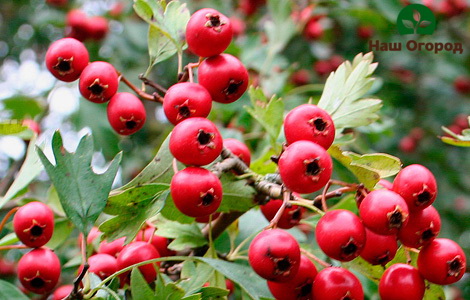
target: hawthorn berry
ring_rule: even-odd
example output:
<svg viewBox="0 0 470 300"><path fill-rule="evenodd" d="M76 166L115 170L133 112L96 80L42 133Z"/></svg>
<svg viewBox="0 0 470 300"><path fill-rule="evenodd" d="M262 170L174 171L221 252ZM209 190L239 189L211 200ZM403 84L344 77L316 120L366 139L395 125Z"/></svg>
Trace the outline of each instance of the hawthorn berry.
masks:
<svg viewBox="0 0 470 300"><path fill-rule="evenodd" d="M202 85L209 91L213 101L224 103L231 103L239 99L247 89L249 80L248 71L239 59L229 54L221 54L205 59L200 65L198 69L198 82Z"/></svg>
<svg viewBox="0 0 470 300"><path fill-rule="evenodd" d="M146 242L140 241L135 241L125 246L118 256L117 261L118 269L121 270L134 264L153 259L159 258L160 256L157 250L150 244ZM155 280L157 275L156 268L159 263L155 264L150 263L139 267L139 270L142 274L145 280L149 283ZM130 271L124 273L119 276L122 286L130 282Z"/></svg>
<svg viewBox="0 0 470 300"><path fill-rule="evenodd" d="M89 267L88 272L95 274L103 280L107 277L118 271L118 267L116 258L111 255L102 253L100 254L96 254L89 257L88 260Z"/></svg>
<svg viewBox="0 0 470 300"><path fill-rule="evenodd" d="M338 209L329 211L321 217L316 227L315 235L318 245L327 256L340 261L349 261L359 256L366 243L366 232L360 218L350 211L342 209Z"/></svg>
<svg viewBox="0 0 470 300"><path fill-rule="evenodd" d="M132 94L125 92L117 93L110 99L107 108L107 114L109 123L116 132L122 135L130 135L136 132L142 128L146 119L146 113L145 108L141 100Z"/></svg>
<svg viewBox="0 0 470 300"><path fill-rule="evenodd" d="M67 297L69 296L69 295L72 291L74 287L74 286L70 284L68 285L63 285L57 288L54 292L51 300L63 300Z"/></svg>
<svg viewBox="0 0 470 300"><path fill-rule="evenodd" d="M276 299L289 300L308 300L312 299L312 288L314 280L317 274L317 270L314 264L305 256L301 254L301 259L299 268L297 273L292 279L287 282L279 282L267 281L268 287L271 292Z"/></svg>
<svg viewBox="0 0 470 300"><path fill-rule="evenodd" d="M380 179L377 185L378 185L379 188L385 188L383 189L393 190L393 183L385 179Z"/></svg>
<svg viewBox="0 0 470 300"><path fill-rule="evenodd" d="M37 248L43 246L51 239L54 229L54 215L52 210L46 204L36 201L35 202L31 202L19 208L15 214L13 220L13 226L15 233L20 241L28 247Z"/></svg>
<svg viewBox="0 0 470 300"><path fill-rule="evenodd" d="M117 257L124 247L124 242L125 244L126 237L122 237L120 238L110 242L108 242L105 240L101 242L98 249L98 253L105 254L109 254L109 255Z"/></svg>
<svg viewBox="0 0 470 300"><path fill-rule="evenodd" d="M174 85L169 88L164 96L163 107L164 112L168 120L175 125L184 120L191 117L207 117L211 111L212 103L212 99L206 88L199 84L188 82L182 82Z"/></svg>
<svg viewBox="0 0 470 300"><path fill-rule="evenodd" d="M408 247L415 248L419 248L424 245L429 243L436 238L440 231L441 227L441 223L440 216L437 210L431 205L422 210L415 212L410 212L409 219L406 225L402 226L398 232L398 237L402 244Z"/></svg>
<svg viewBox="0 0 470 300"><path fill-rule="evenodd" d="M318 16L314 16L316 17L313 17L307 22L303 31L303 36L308 40L316 40L320 39L323 35L324 34L324 30L323 25L319 22L320 17Z"/></svg>
<svg viewBox="0 0 470 300"><path fill-rule="evenodd" d="M13 261L11 261L0 256L0 278L8 277L11 276L16 275L16 263Z"/></svg>
<svg viewBox="0 0 470 300"><path fill-rule="evenodd" d="M357 36L361 39L365 40L369 40L374 34L374 29L372 26L368 25L362 25L357 28Z"/></svg>
<svg viewBox="0 0 470 300"><path fill-rule="evenodd" d="M460 246L455 242L449 239L443 238L437 238L427 245L423 246L419 253L417 262L419 273L427 280L433 283L441 285L446 285L454 283L460 280L464 274L466 269L466 257L464 252Z"/></svg>
<svg viewBox="0 0 470 300"><path fill-rule="evenodd" d="M401 139L400 139L398 147L399 147L400 151L401 151L405 153L414 153L415 149L416 151L417 144L416 140L409 136L406 136Z"/></svg>
<svg viewBox="0 0 470 300"><path fill-rule="evenodd" d="M301 69L296 71L291 75L290 80L295 86L300 86L308 84L311 80L310 72L306 69Z"/></svg>
<svg viewBox="0 0 470 300"><path fill-rule="evenodd" d="M313 299L324 300L337 300L341 299L346 300L364 300L364 294L361 283L355 275L348 270L340 267L329 267L320 271L315 278L312 291L313 291Z"/></svg>
<svg viewBox="0 0 470 300"><path fill-rule="evenodd" d="M332 162L331 158L324 148L317 144L310 141L302 140L290 144L280 157L279 162L279 173L285 185L294 192L301 193L312 193L322 188L330 180L332 172Z"/></svg>
<svg viewBox="0 0 470 300"><path fill-rule="evenodd" d="M78 39L76 40L83 41L89 38L88 28L88 23L87 25L88 18L87 14L83 11L79 9L73 9L68 11L66 17L65 24L66 22L66 35L71 38Z"/></svg>
<svg viewBox="0 0 470 300"><path fill-rule="evenodd" d="M204 8L195 12L190 18L186 27L186 40L190 51L199 56L206 57L210 57L222 53L229 45L233 36L231 23L230 19L216 10L211 8Z"/></svg>
<svg viewBox="0 0 470 300"><path fill-rule="evenodd" d="M251 161L251 156L250 151L246 145L242 142L236 139L232 138L228 138L223 140L223 146L229 150L236 156L240 158L247 166L249 166Z"/></svg>
<svg viewBox="0 0 470 300"><path fill-rule="evenodd" d="M463 94L469 94L470 92L470 77L464 76L458 76L454 81L453 86L454 84L454 88L458 93Z"/></svg>
<svg viewBox="0 0 470 300"><path fill-rule="evenodd" d="M222 185L218 177L208 170L203 168L195 167L188 167L174 174L170 184L170 190L173 201L175 205L182 213L191 217L200 217L209 215L215 212L220 205L222 198Z"/></svg>
<svg viewBox="0 0 470 300"><path fill-rule="evenodd" d="M318 60L313 64L313 68L317 75L323 78L330 74L330 73L334 71L334 70L328 60Z"/></svg>
<svg viewBox="0 0 470 300"><path fill-rule="evenodd" d="M437 195L437 184L434 175L424 166L417 164L413 164L404 168L398 173L393 182L393 190L401 196L406 202L410 211L415 211L423 209L427 207L433 203Z"/></svg>
<svg viewBox="0 0 470 300"><path fill-rule="evenodd" d="M156 235L155 232L156 229L153 227L149 227L139 232L136 237L136 241L141 241L148 242L156 248L160 255L160 256L164 257L169 256L173 256L177 253L175 251L168 249L168 246L170 242L167 238L160 236Z"/></svg>
<svg viewBox="0 0 470 300"><path fill-rule="evenodd" d="M96 41L99 41L105 38L108 32L108 22L106 18L102 16L95 16L93 17L87 18L86 23L86 28L88 35L89 38Z"/></svg>
<svg viewBox="0 0 470 300"><path fill-rule="evenodd" d="M411 300L422 300L425 292L425 283L423 278L417 269L413 266L401 263L397 263L392 265L385 271L380 280L379 287L379 293L382 300L400 300L404 299Z"/></svg>
<svg viewBox="0 0 470 300"><path fill-rule="evenodd" d="M395 257L398 248L397 237L394 235L380 235L374 232L367 228L365 228L366 232L366 240L365 245L363 249L360 254L361 257L368 262L373 265L380 265L384 266Z"/></svg>
<svg viewBox="0 0 470 300"><path fill-rule="evenodd" d="M23 287L32 292L38 294L45 294L51 292L59 281L61 270L60 262L56 254L49 249L43 248L36 248L22 256L18 263L18 277Z"/></svg>
<svg viewBox="0 0 470 300"><path fill-rule="evenodd" d="M207 119L199 117L195 117L184 120L175 126L170 136L169 147L171 153L177 160L187 165L194 165L199 166L206 165L214 161L221 153L223 146L223 141L220 133L215 124Z"/></svg>
<svg viewBox="0 0 470 300"><path fill-rule="evenodd" d="M109 100L113 96L115 95L118 89L119 82L118 75L114 67L109 63L102 61L96 61L89 64L81 73L79 83L79 90L83 97L92 102L99 103L103 103Z"/></svg>
<svg viewBox="0 0 470 300"><path fill-rule="evenodd" d="M293 236L287 232L280 229L272 229L268 230L265 230L258 234L252 241L249 247L248 254L249 262L254 271L263 278L271 281L280 282L285 282L293 279L297 274L300 264L300 248L298 243Z"/></svg>
<svg viewBox="0 0 470 300"><path fill-rule="evenodd" d="M334 140L335 136L335 127L332 118L326 111L315 105L311 104L303 104L290 111L286 116L284 122L284 132L288 145L300 140L308 140L316 143L326 149L330 147Z"/></svg>
<svg viewBox="0 0 470 300"><path fill-rule="evenodd" d="M299 224L305 211L306 210L302 207L295 205L288 204L285 208L277 224L278 227L284 229L289 229ZM268 221L272 220L282 205L283 200L279 199L272 199L267 203L260 206L261 211Z"/></svg>
<svg viewBox="0 0 470 300"><path fill-rule="evenodd" d="M78 40L71 38L62 38L52 43L47 50L45 58L46 66L53 76L60 80L67 82L72 82L79 78L81 73L89 63L89 56L88 51L84 45Z"/></svg>

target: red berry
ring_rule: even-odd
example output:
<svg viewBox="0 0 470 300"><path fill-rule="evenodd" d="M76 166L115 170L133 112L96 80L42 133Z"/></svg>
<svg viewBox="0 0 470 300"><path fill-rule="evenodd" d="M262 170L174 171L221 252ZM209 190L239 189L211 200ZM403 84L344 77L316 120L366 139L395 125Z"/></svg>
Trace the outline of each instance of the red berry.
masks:
<svg viewBox="0 0 470 300"><path fill-rule="evenodd" d="M334 140L335 136L335 127L332 118L326 111L315 105L309 104L303 104L290 111L286 116L284 122L284 131L288 145L300 140L308 140L316 143L326 149L330 147Z"/></svg>
<svg viewBox="0 0 470 300"><path fill-rule="evenodd" d="M211 111L212 103L212 99L208 91L202 85L188 82L182 82L174 85L169 88L164 97L163 108L166 116L171 123L175 125L187 118L194 117L207 117Z"/></svg>
<svg viewBox="0 0 470 300"><path fill-rule="evenodd" d="M13 261L8 260L4 258L0 257L0 278L16 275L16 263Z"/></svg>
<svg viewBox="0 0 470 300"><path fill-rule="evenodd" d="M373 265L380 265L384 266L395 257L398 248L397 237L394 235L380 235L366 228L366 242L364 247L360 255L363 259Z"/></svg>
<svg viewBox="0 0 470 300"><path fill-rule="evenodd" d="M364 26L359 26L357 29L357 35L360 39L367 40L371 38L374 34L374 29L372 26L368 26L362 25Z"/></svg>
<svg viewBox="0 0 470 300"><path fill-rule="evenodd" d="M49 5L56 7L64 7L68 4L68 0L46 0L46 3Z"/></svg>
<svg viewBox="0 0 470 300"><path fill-rule="evenodd" d="M18 277L22 285L28 290L37 294L43 294L51 292L59 281L61 270L60 262L56 254L51 250L44 248L36 248L22 256L18 263Z"/></svg>
<svg viewBox="0 0 470 300"><path fill-rule="evenodd" d="M45 58L46 66L53 76L62 81L70 82L78 79L81 73L88 64L89 60L89 55L87 50L81 42L72 38L63 38L56 41L51 44L48 49Z"/></svg>
<svg viewBox="0 0 470 300"><path fill-rule="evenodd" d="M300 265L300 251L299 244L292 235L280 229L272 229L270 230L266 230L258 234L251 242L248 253L249 262L254 271L263 278L271 281L284 282L291 280L296 276Z"/></svg>
<svg viewBox="0 0 470 300"><path fill-rule="evenodd" d="M67 297L68 297L70 293L71 293L74 287L74 286L70 284L71 285L63 285L57 288L54 292L52 298L52 300L63 300Z"/></svg>
<svg viewBox="0 0 470 300"><path fill-rule="evenodd" d="M461 128L462 130L465 129L469 128L469 115L463 114L459 114L454 118L453 123L454 124Z"/></svg>
<svg viewBox="0 0 470 300"><path fill-rule="evenodd" d="M332 172L332 162L331 158L324 148L313 142L304 140L291 143L282 154L279 160L279 169L280 175L285 185L294 192L301 193L312 193L322 188L330 180Z"/></svg>
<svg viewBox="0 0 470 300"><path fill-rule="evenodd" d="M291 82L296 86L300 86L305 85L309 83L311 79L310 78L310 74L308 70L304 69L302 69L295 71L291 76Z"/></svg>
<svg viewBox="0 0 470 300"><path fill-rule="evenodd" d="M80 76L79 87L80 92L84 98L96 103L104 103L117 93L119 81L117 72L114 67L109 63L101 61L96 61L89 64L83 71Z"/></svg>
<svg viewBox="0 0 470 300"><path fill-rule="evenodd" d="M105 241L107 240L101 242L99 246L98 253L105 254L109 254L109 255L117 257L122 250L123 249L126 237L122 237L120 238L110 242Z"/></svg>
<svg viewBox="0 0 470 300"><path fill-rule="evenodd" d="M232 39L232 28L230 19L216 10L211 8L204 8L195 12L191 17L186 27L186 40L190 51L199 56L206 57L210 57L222 53L229 45Z"/></svg>
<svg viewBox="0 0 470 300"><path fill-rule="evenodd" d="M88 16L82 11L78 9L72 9L67 13L66 18L66 35L69 37L74 38L80 41L83 41L89 38L88 27L87 20L88 22Z"/></svg>
<svg viewBox="0 0 470 300"><path fill-rule="evenodd" d="M401 196L394 192L386 189L379 189L371 192L366 196L360 205L359 212L365 226L376 233L384 235L392 235L397 233L399 229L407 223L409 214L408 208L405 202Z"/></svg>
<svg viewBox="0 0 470 300"><path fill-rule="evenodd" d="M233 16L229 18L232 26L233 37L243 36L245 34L245 30L246 26L244 21L237 17Z"/></svg>
<svg viewBox="0 0 470 300"><path fill-rule="evenodd" d="M222 185L218 177L211 172L209 170L197 167L188 167L176 173L171 180L170 190L173 201L176 207L184 214L193 217L200 217L209 215L215 212L220 205L222 198Z"/></svg>
<svg viewBox="0 0 470 300"><path fill-rule="evenodd" d="M417 145L416 140L409 136L404 136L399 142L399 146L398 144L400 151L401 151L405 153L413 153L416 149Z"/></svg>
<svg viewBox="0 0 470 300"><path fill-rule="evenodd" d="M409 134L409 136L413 138L415 141L419 141L422 140L425 134L425 132L422 128L418 127L413 127L415 128L412 128Z"/></svg>
<svg viewBox="0 0 470 300"><path fill-rule="evenodd" d="M289 300L307 300L312 299L312 288L314 280L317 274L317 270L314 264L305 256L301 255L301 259L299 269L296 275L289 282L280 282L282 283L270 281L267 282L269 289L273 295L276 299Z"/></svg>
<svg viewBox="0 0 470 300"><path fill-rule="evenodd" d="M330 65L332 71L334 71L343 63L345 59L340 55L332 55L328 61Z"/></svg>
<svg viewBox="0 0 470 300"><path fill-rule="evenodd" d="M329 267L320 271L316 277L313 286L313 299L324 300L338 300L342 299L357 300L364 300L364 293L360 282L355 275L346 269L338 267Z"/></svg>
<svg viewBox="0 0 470 300"><path fill-rule="evenodd" d="M116 132L122 135L129 135L135 133L143 127L146 119L146 113L145 108L141 100L132 94L125 92L120 93L116 93L109 102L107 108L107 114L109 123Z"/></svg>
<svg viewBox="0 0 470 300"><path fill-rule="evenodd" d="M330 62L326 60L320 60L316 62L315 62L313 66L314 71L316 72L318 76L323 77L330 74L334 70L331 66Z"/></svg>
<svg viewBox="0 0 470 300"><path fill-rule="evenodd" d="M247 16L250 16L256 13L259 7L265 4L266 0L240 0L239 7L242 13Z"/></svg>
<svg viewBox="0 0 470 300"><path fill-rule="evenodd" d="M304 37L309 40L316 40L320 39L323 35L324 34L324 30L322 25L319 21L318 17L312 17L306 24L304 29L303 32Z"/></svg>
<svg viewBox="0 0 470 300"><path fill-rule="evenodd" d="M249 166L251 161L251 156L250 151L246 145L238 140L233 138L228 138L223 140L223 146L229 150L236 156L240 158L247 166Z"/></svg>
<svg viewBox="0 0 470 300"><path fill-rule="evenodd" d="M464 252L460 246L452 240L443 238L437 238L429 244L424 246L420 251L417 262L419 271L425 279L435 284L444 285L452 284L460 280L464 274L466 269L466 257Z"/></svg>
<svg viewBox="0 0 470 300"><path fill-rule="evenodd" d="M316 227L315 235L317 243L325 254L334 259L341 261L349 261L357 257L361 252L365 245L366 239L366 234L365 229L359 217L350 211L342 209L328 211L323 217L322 215Z"/></svg>
<svg viewBox="0 0 470 300"><path fill-rule="evenodd" d="M107 19L101 16L97 16L89 18L88 17L86 24L86 28L88 35L89 38L98 41L104 39L108 32L108 23Z"/></svg>
<svg viewBox="0 0 470 300"><path fill-rule="evenodd" d="M393 190L393 183L385 179L380 179L378 183L378 185L382 188L390 190Z"/></svg>
<svg viewBox="0 0 470 300"><path fill-rule="evenodd" d="M54 228L54 215L52 210L44 203L35 201L36 202L31 202L21 207L15 214L13 220L13 227L16 234L20 241L28 247L37 248L43 246L51 239Z"/></svg>
<svg viewBox="0 0 470 300"><path fill-rule="evenodd" d="M116 272L118 269L117 261L115 257L108 254L102 254L97 254L90 256L88 260L89 266L88 272L95 274L102 279L102 280Z"/></svg>
<svg viewBox="0 0 470 300"><path fill-rule="evenodd" d="M150 240L150 244L154 246L162 257L170 256L174 256L176 253L175 251L168 249L169 242L170 242L167 238L159 236L154 234L156 229L153 227L149 227L138 233L136 237L136 241L140 241L149 242Z"/></svg>
<svg viewBox="0 0 470 300"><path fill-rule="evenodd" d="M418 164L414 164L406 167L400 171L394 180L393 185L393 190L401 196L406 202L410 211L415 211L424 209L433 203L437 195L437 184L434 175L424 166Z"/></svg>
<svg viewBox="0 0 470 300"><path fill-rule="evenodd" d="M441 222L439 214L437 210L433 206L429 206L422 210L415 212L410 213L408 223L401 228L398 232L398 237L402 244L408 247L414 248L418 248L429 243L436 238L440 231L441 227Z"/></svg>
<svg viewBox="0 0 470 300"><path fill-rule="evenodd" d="M199 117L193 117L185 120L176 125L173 130L170 137L169 148L173 156L179 161L187 165L194 165L199 166L206 165L214 161L221 153L223 145L223 141L220 133L215 124L207 119Z"/></svg>
<svg viewBox="0 0 470 300"><path fill-rule="evenodd" d="M22 121L22 125L27 127L38 135L41 133L40 125L35 121L31 119L25 119Z"/></svg>
<svg viewBox="0 0 470 300"><path fill-rule="evenodd" d="M117 258L118 269L121 270L132 265L149 260L159 258L160 256L157 250L149 243L140 241L136 241L129 244L125 246ZM139 267L139 271L140 271L145 279L148 283L153 282L156 278L157 274L156 269L157 267L155 263L151 264L150 263ZM130 282L130 270L120 275L121 286Z"/></svg>
<svg viewBox="0 0 470 300"><path fill-rule="evenodd" d="M247 89L249 80L247 71L244 65L234 56L227 54L221 54L209 58L203 61L198 68L198 82L208 90L211 95L213 101L224 103L230 103L239 99Z"/></svg>
<svg viewBox="0 0 470 300"><path fill-rule="evenodd" d="M382 300L400 300L404 299L411 300L422 300L425 292L425 283L423 278L417 269L410 265L401 263L397 263L388 268L381 277L379 285L379 293Z"/></svg>
<svg viewBox="0 0 470 300"><path fill-rule="evenodd" d="M292 205L288 204L285 208L277 224L278 227L284 229L289 229L299 224L305 210L304 208L296 205ZM271 221L277 213L283 202L283 200L277 199L272 199L267 203L260 206L261 211L268 221Z"/></svg>

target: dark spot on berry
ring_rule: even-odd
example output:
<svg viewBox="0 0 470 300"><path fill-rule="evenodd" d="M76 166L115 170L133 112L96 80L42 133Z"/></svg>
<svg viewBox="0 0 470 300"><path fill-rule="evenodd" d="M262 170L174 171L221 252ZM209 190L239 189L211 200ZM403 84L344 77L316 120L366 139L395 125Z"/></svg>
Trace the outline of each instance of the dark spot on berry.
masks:
<svg viewBox="0 0 470 300"><path fill-rule="evenodd" d="M313 160L313 161L306 164L306 174L312 176L318 175L321 171L321 169L318 163L318 159Z"/></svg>
<svg viewBox="0 0 470 300"><path fill-rule="evenodd" d="M87 88L92 94L96 95L100 95L104 92L104 88L100 84L94 83Z"/></svg>
<svg viewBox="0 0 470 300"><path fill-rule="evenodd" d="M179 106L178 109L178 111L182 118L186 118L190 117L190 109L186 106Z"/></svg>
<svg viewBox="0 0 470 300"><path fill-rule="evenodd" d="M422 232L421 237L422 241L428 241L434 237L436 236L432 230L431 228L424 230L423 233Z"/></svg>
<svg viewBox="0 0 470 300"><path fill-rule="evenodd" d="M137 125L137 122L132 120L127 121L125 123L125 127L130 130L134 129Z"/></svg>
<svg viewBox="0 0 470 300"><path fill-rule="evenodd" d="M214 199L214 195L211 193L207 193L200 199L202 200L202 204L203 206L207 206L211 204L212 203Z"/></svg>
<svg viewBox="0 0 470 300"><path fill-rule="evenodd" d="M31 229L31 231L30 229L31 235L32 235L36 237L41 236L43 233L43 228L37 225L34 225Z"/></svg>
<svg viewBox="0 0 470 300"><path fill-rule="evenodd" d="M30 285L34 288L38 289L42 288L45 284L45 281L43 279L39 278L33 278L35 279L31 280Z"/></svg>
<svg viewBox="0 0 470 300"><path fill-rule="evenodd" d="M207 145L211 141L213 134L203 131L205 130L200 129L197 138L198 142L202 145Z"/></svg>
<svg viewBox="0 0 470 300"><path fill-rule="evenodd" d="M320 131L324 131L326 128L327 124L322 118L319 118L315 119L313 123L316 129L316 130Z"/></svg>
<svg viewBox="0 0 470 300"><path fill-rule="evenodd" d="M400 208L398 206L394 211L388 214L389 226L391 228L395 227L396 228L400 228L403 222L404 218Z"/></svg>
<svg viewBox="0 0 470 300"><path fill-rule="evenodd" d="M210 23L211 27L217 27L221 25L220 19L219 15L211 15L209 18Z"/></svg>
<svg viewBox="0 0 470 300"><path fill-rule="evenodd" d="M228 85L224 91L223 91L225 95L229 96L236 93L241 85L242 85L244 81L238 81L238 82L232 79L231 78Z"/></svg>
<svg viewBox="0 0 470 300"><path fill-rule="evenodd" d="M456 256L455 258L450 261L447 262L448 266L448 276L454 276L456 277L460 275L460 273L464 267L461 260L460 256Z"/></svg>
<svg viewBox="0 0 470 300"><path fill-rule="evenodd" d="M296 221L301 219L302 214L301 212L301 208L297 208L292 214L292 218L291 219Z"/></svg>
<svg viewBox="0 0 470 300"><path fill-rule="evenodd" d="M345 258L355 254L357 252L358 248L356 244L355 244L353 240L350 240L347 244L341 247L341 251Z"/></svg>
<svg viewBox="0 0 470 300"><path fill-rule="evenodd" d="M54 67L54 69L56 69L61 72L67 72L71 71L72 68L71 63L69 60L65 60L61 58L59 58L58 62Z"/></svg>
<svg viewBox="0 0 470 300"><path fill-rule="evenodd" d="M431 193L430 193L427 191L421 191L417 196L417 204L420 205L424 204L430 201L432 197Z"/></svg>
<svg viewBox="0 0 470 300"><path fill-rule="evenodd" d="M279 271L284 272L288 271L291 267L291 264L288 257L285 257L285 258L278 260L276 264L276 269Z"/></svg>

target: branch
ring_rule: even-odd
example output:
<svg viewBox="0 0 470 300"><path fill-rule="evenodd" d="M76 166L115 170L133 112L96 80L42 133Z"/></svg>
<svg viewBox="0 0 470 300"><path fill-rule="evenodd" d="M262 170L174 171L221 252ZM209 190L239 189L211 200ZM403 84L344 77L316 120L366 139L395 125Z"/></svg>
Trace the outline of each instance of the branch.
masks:
<svg viewBox="0 0 470 300"><path fill-rule="evenodd" d="M138 78L142 81L143 81L144 84L149 86L165 94L167 91L167 89L156 83L152 81L145 77L144 76L143 74L140 74Z"/></svg>
<svg viewBox="0 0 470 300"><path fill-rule="evenodd" d="M131 89L140 97L145 100L156 102L163 103L163 98L157 93L156 92L151 95L147 93L144 92L138 88L131 82L120 73L118 71L120 81L124 83Z"/></svg>

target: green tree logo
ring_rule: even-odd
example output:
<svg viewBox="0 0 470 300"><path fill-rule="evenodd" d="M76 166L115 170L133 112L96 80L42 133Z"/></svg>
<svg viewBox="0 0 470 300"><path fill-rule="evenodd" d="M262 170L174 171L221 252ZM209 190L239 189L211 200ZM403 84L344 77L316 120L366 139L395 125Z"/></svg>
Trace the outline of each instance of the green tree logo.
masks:
<svg viewBox="0 0 470 300"><path fill-rule="evenodd" d="M424 5L418 4L411 4L402 9L399 14L397 18L397 24L398 30L401 35L413 34L432 35L436 27L436 21L435 17L433 13L429 8Z"/></svg>

